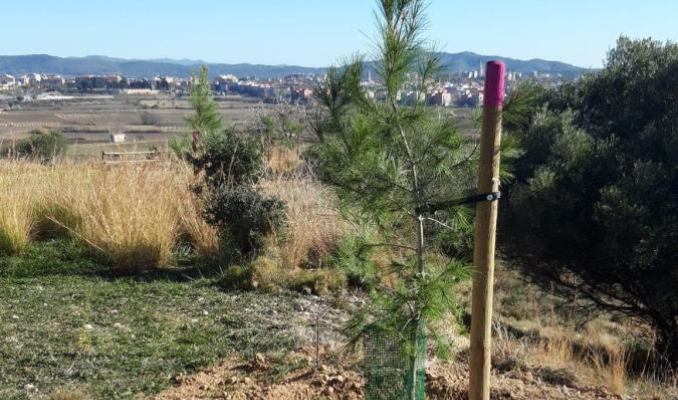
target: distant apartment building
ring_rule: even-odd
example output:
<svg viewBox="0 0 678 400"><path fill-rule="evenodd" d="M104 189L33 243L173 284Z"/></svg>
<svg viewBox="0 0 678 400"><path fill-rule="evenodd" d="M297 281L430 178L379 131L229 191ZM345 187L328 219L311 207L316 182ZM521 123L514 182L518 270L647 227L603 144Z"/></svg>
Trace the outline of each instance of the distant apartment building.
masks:
<svg viewBox="0 0 678 400"><path fill-rule="evenodd" d="M214 84L216 91L225 93L231 90L230 88L237 84L239 80L236 76L231 74L221 75L215 79Z"/></svg>
<svg viewBox="0 0 678 400"><path fill-rule="evenodd" d="M40 84L44 89L51 90L57 90L61 89L65 86L66 82L65 78L60 75L50 74L41 76Z"/></svg>
<svg viewBox="0 0 678 400"><path fill-rule="evenodd" d="M128 81L129 87L129 89L134 90L153 90L154 88L154 82L144 78L140 78L142 79L131 79Z"/></svg>
<svg viewBox="0 0 678 400"><path fill-rule="evenodd" d="M15 89L17 84L16 78L12 75L3 73L4 74L0 74L0 90L6 91Z"/></svg>
<svg viewBox="0 0 678 400"><path fill-rule="evenodd" d="M88 75L86 76L79 76L75 78L75 85L78 91L85 92L91 91L118 90L126 88L127 84L126 80L122 76L118 75L99 76L95 75Z"/></svg>
<svg viewBox="0 0 678 400"><path fill-rule="evenodd" d="M173 91L176 87L177 80L172 77L163 76L159 76L154 79L154 85L157 90L162 91Z"/></svg>
<svg viewBox="0 0 678 400"><path fill-rule="evenodd" d="M42 76L40 74L36 73L29 73L28 76L30 81L30 85L40 85L42 80Z"/></svg>
<svg viewBox="0 0 678 400"><path fill-rule="evenodd" d="M433 106L437 106L448 107L452 105L452 97L451 93L447 90L441 89L437 89L439 90L434 91L429 100L429 104Z"/></svg>
<svg viewBox="0 0 678 400"><path fill-rule="evenodd" d="M27 75L21 75L17 80L17 85L26 87L29 86L30 86L31 82L30 77Z"/></svg>

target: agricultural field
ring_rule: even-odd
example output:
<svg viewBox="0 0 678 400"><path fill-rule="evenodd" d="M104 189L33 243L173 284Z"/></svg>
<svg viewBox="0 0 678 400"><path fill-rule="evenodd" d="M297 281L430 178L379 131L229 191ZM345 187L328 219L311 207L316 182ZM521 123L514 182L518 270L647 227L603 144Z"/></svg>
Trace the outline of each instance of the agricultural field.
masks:
<svg viewBox="0 0 678 400"><path fill-rule="evenodd" d="M158 94L150 96L122 95L82 96L64 100L55 100L27 101L12 109L6 108L0 111L0 141L3 147L10 146L34 130L51 130L62 132L69 141L69 155L80 156L98 156L103 151L120 151L156 149L165 151L169 138L187 133L185 118L190 112L189 98ZM252 120L255 108L266 108L255 99L238 96L222 96L217 103L222 117L227 125L242 125ZM110 144L110 134L126 134L126 143Z"/></svg>

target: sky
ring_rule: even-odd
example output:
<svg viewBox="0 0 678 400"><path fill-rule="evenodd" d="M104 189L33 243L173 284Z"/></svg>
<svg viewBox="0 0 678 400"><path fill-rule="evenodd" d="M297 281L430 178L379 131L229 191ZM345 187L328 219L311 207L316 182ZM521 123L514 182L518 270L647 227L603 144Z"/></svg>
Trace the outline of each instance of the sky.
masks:
<svg viewBox="0 0 678 400"><path fill-rule="evenodd" d="M2 38L0 49L1 55L44 54L63 56L105 55L112 57L145 59L164 58L203 60L207 62L281 64L316 66L335 64L357 52L369 53L374 32L374 0L105 0L35 0L29 3L9 0L2 5ZM430 25L427 34L444 52L472 51L484 55L497 55L522 59L540 58L567 62L584 67L601 67L606 54L621 33L636 39L649 36L659 40L678 40L678 0L429 0L428 16Z"/></svg>

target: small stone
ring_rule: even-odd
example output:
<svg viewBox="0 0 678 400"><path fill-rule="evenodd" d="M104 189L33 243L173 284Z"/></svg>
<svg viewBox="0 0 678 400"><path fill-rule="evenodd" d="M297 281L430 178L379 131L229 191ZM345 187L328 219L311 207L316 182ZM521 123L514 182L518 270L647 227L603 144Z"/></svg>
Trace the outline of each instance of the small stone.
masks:
<svg viewBox="0 0 678 400"><path fill-rule="evenodd" d="M261 353L256 353L255 356L255 363L258 367L262 367L266 366L266 361L265 356Z"/></svg>
<svg viewBox="0 0 678 400"><path fill-rule="evenodd" d="M230 385L234 385L238 383L238 378L236 376L232 376L234 377L231 377L226 380L226 384Z"/></svg>
<svg viewBox="0 0 678 400"><path fill-rule="evenodd" d="M198 300L199 303L204 303L205 301L206 300L202 297L199 297Z"/></svg>
<svg viewBox="0 0 678 400"><path fill-rule="evenodd" d="M325 396L329 396L333 395L334 391L334 388L330 386L328 386L323 390L322 394Z"/></svg>
<svg viewBox="0 0 678 400"><path fill-rule="evenodd" d="M94 326L90 324L86 324L84 325L84 329L85 329L89 331L93 330L94 328Z"/></svg>
<svg viewBox="0 0 678 400"><path fill-rule="evenodd" d="M116 323L112 326L115 328L118 329L122 329L125 327L120 323Z"/></svg>
<svg viewBox="0 0 678 400"><path fill-rule="evenodd" d="M111 314L115 315L119 313L117 309L114 309L110 311L110 315Z"/></svg>
<svg viewBox="0 0 678 400"><path fill-rule="evenodd" d="M330 379L330 383L335 384L342 384L345 382L345 378L343 376L339 375L338 375L331 378Z"/></svg>
<svg viewBox="0 0 678 400"><path fill-rule="evenodd" d="M208 314L209 316L209 312L207 310L203 310L203 315L207 316Z"/></svg>
<svg viewBox="0 0 678 400"><path fill-rule="evenodd" d="M199 322L199 320L197 319L192 319L191 322L192 323L194 324Z"/></svg>
<svg viewBox="0 0 678 400"><path fill-rule="evenodd" d="M294 307L295 311L302 312L304 311L304 306L299 303L295 303Z"/></svg>
<svg viewBox="0 0 678 400"><path fill-rule="evenodd" d="M251 384L252 380L250 379L252 378L246 377L243 379L243 383L247 385Z"/></svg>
<svg viewBox="0 0 678 400"><path fill-rule="evenodd" d="M35 385L31 384L26 384L24 387L25 390L30 392L36 390L36 389Z"/></svg>
<svg viewBox="0 0 678 400"><path fill-rule="evenodd" d="M209 386L205 384L199 386L199 390L201 390L205 391L209 390Z"/></svg>
<svg viewBox="0 0 678 400"><path fill-rule="evenodd" d="M20 318L16 315L12 315L12 319L17 320Z"/></svg>

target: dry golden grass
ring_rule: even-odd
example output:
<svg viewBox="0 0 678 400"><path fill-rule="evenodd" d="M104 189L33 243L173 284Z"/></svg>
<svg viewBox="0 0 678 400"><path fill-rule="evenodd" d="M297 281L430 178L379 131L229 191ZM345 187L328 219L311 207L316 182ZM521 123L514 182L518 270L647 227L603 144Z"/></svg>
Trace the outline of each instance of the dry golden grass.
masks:
<svg viewBox="0 0 678 400"><path fill-rule="evenodd" d="M43 166L21 161L0 163L0 180L3 190L0 194L0 252L15 254L21 252L33 237L69 234L106 254L122 272L152 267L170 266L173 251L180 235L185 234L201 255L213 255L217 250L217 235L213 228L206 224L200 214L200 204L189 188L192 174L182 165L163 163L141 165L127 164L108 166L86 164Z"/></svg>
<svg viewBox="0 0 678 400"><path fill-rule="evenodd" d="M186 191L181 197L176 199L176 205L179 218L179 233L186 237L197 253L204 257L212 257L217 255L219 251L219 239L217 230L206 222L202 215L203 204L200 198L190 191ZM187 188L192 180L192 171L189 166L180 163L177 167L177 172L182 178L183 188Z"/></svg>
<svg viewBox="0 0 678 400"><path fill-rule="evenodd" d="M522 365L535 370L546 371L557 379L564 379L574 384L600 386L605 387L615 394L622 395L632 392L636 393L638 384L644 382L641 377L632 382L629 372L629 358L622 327L607 322L595 321L586 325L583 331L577 332L573 328L552 324L544 326L537 320L530 323L522 322L522 331L529 332L527 337L521 340L516 340L501 331L495 335L494 355L499 363L507 365Z"/></svg>
<svg viewBox="0 0 678 400"><path fill-rule="evenodd" d="M262 181L260 185L265 193L279 197L286 203L288 223L284 240L278 251L283 267L289 270L304 266L319 267L323 259L330 254L345 228L334 203L332 194L324 187L308 178L297 177L287 178L279 176L275 179Z"/></svg>
<svg viewBox="0 0 678 400"><path fill-rule="evenodd" d="M274 173L273 178L265 179L258 184L267 195L275 196L283 200L286 205L287 226L283 235L269 238L266 253L253 262L253 277L255 285L267 289L286 287L298 290L309 290L316 293L325 293L334 288L345 286L345 277L336 271L323 268L325 259L335 250L338 240L347 233L347 225L338 212L335 197L328 188L324 187L311 176L299 173L305 163L299 156L300 150L276 146L270 149L267 155L268 169Z"/></svg>
<svg viewBox="0 0 678 400"><path fill-rule="evenodd" d="M593 353L590 357L589 363L599 382L604 383L613 393L621 395L627 393L628 377L628 359L624 346L618 346L609 350L608 354L604 355L599 352Z"/></svg>
<svg viewBox="0 0 678 400"><path fill-rule="evenodd" d="M37 206L46 189L43 181L40 176L40 167L23 162L2 161L0 165L0 220L0 254L7 254L12 255L21 253L26 247L35 233L35 229L38 222L39 215Z"/></svg>
<svg viewBox="0 0 678 400"><path fill-rule="evenodd" d="M275 146L265 152L268 166L271 171L278 175L292 171L305 163L304 162L299 155L303 152L303 149L280 147L282 146Z"/></svg>
<svg viewBox="0 0 678 400"><path fill-rule="evenodd" d="M172 251L178 234L180 216L176 204L178 200L187 195L187 188L180 176L166 166L140 166L123 164L111 167L97 168L78 168L72 167L67 176L63 176L64 181L53 180L48 202L70 210L72 214L77 215L77 220L59 221L57 216L51 217L71 231L74 235L96 248L101 250L113 259L117 267L125 272L155 266L165 266L170 263Z"/></svg>
<svg viewBox="0 0 678 400"><path fill-rule="evenodd" d="M324 294L330 290L345 286L345 278L337 271L324 268L324 260L331 254L344 231L345 227L335 207L333 195L325 188L308 177L286 177L279 175L274 179L260 181L260 186L266 194L280 197L286 204L287 225L284 234L280 237L272 237L268 239L266 254L259 257L253 264L255 285L270 290L282 287L286 287L297 290L306 290L319 294Z"/></svg>

